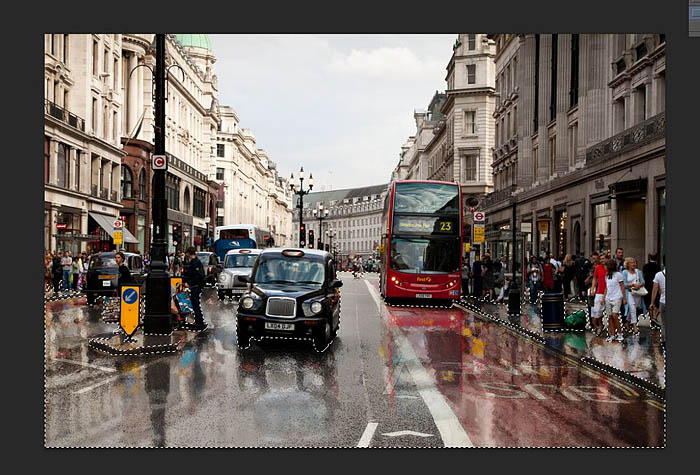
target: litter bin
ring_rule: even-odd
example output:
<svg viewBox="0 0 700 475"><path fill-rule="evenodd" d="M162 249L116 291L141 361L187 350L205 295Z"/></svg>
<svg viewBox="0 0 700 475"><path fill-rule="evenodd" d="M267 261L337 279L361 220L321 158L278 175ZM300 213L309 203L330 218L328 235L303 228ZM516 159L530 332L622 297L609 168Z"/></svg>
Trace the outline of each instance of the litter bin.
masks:
<svg viewBox="0 0 700 475"><path fill-rule="evenodd" d="M542 297L541 304L543 329L546 331L559 330L564 329L564 302L562 293L545 293Z"/></svg>
<svg viewBox="0 0 700 475"><path fill-rule="evenodd" d="M521 304L520 291L517 284L516 280L511 280L509 285L508 300L508 311L509 315L520 315L521 311Z"/></svg>

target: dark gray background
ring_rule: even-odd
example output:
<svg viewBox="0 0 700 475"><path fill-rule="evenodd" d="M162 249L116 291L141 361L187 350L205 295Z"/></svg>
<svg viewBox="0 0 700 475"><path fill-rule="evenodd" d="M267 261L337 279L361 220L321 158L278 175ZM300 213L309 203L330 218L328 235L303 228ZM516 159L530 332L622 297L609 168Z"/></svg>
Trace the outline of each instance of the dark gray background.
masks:
<svg viewBox="0 0 700 475"><path fill-rule="evenodd" d="M271 465L284 469L292 466L322 474L353 466L345 461L385 465L376 469L454 470L495 474L509 468L519 470L569 472L579 466L588 471L632 470L657 471L696 445L697 430L689 424L696 414L698 395L694 387L696 357L690 350L698 334L693 295L698 292L696 259L698 189L697 178L700 92L700 38L688 38L688 8L685 2L649 0L589 0L581 3L558 0L510 0L479 2L463 0L459 2L387 2L282 2L226 2L226 8L212 2L159 2L153 5L142 2L63 2L14 4L4 12L8 25L4 38L3 99L4 122L10 131L2 135L11 149L4 154L4 208L10 212L3 221L4 289L9 306L3 316L6 347L4 394L8 396L3 423L11 451L18 460L6 466L25 469L39 463L50 469L99 472L110 466L124 470L154 470L247 472L264 470ZM252 449L223 454L221 450L195 454L192 450L49 450L43 448L43 305L41 298L43 255L43 177L42 170L43 32L144 32L263 33L380 33L535 32L666 33L667 37L667 230L667 266L671 267L668 334L667 385L667 449L603 450L508 450L510 454L492 450L373 451L323 450L283 450L272 454Z"/></svg>

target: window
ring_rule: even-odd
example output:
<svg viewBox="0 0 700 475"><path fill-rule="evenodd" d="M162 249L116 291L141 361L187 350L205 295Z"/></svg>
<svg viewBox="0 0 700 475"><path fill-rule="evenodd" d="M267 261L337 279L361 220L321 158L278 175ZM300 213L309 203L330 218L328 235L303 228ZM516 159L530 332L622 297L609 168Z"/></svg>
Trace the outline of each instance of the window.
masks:
<svg viewBox="0 0 700 475"><path fill-rule="evenodd" d="M44 145L44 154L45 174L44 172L45 179L45 183L50 183L50 138L45 136Z"/></svg>
<svg viewBox="0 0 700 475"><path fill-rule="evenodd" d="M613 104L613 118L614 128L613 133L616 134L622 132L625 128L625 102L623 97L619 99L614 101Z"/></svg>
<svg viewBox="0 0 700 475"><path fill-rule="evenodd" d="M206 214L206 192L200 189L195 187L194 190L194 202L193 215L197 217L204 218Z"/></svg>
<svg viewBox="0 0 700 475"><path fill-rule="evenodd" d="M109 136L109 117L110 119L109 112L109 108L106 104L104 108L103 125L103 137L106 141L107 140Z"/></svg>
<svg viewBox="0 0 700 475"><path fill-rule="evenodd" d="M516 135L516 137L518 133L517 130L517 106L514 106L513 111L513 128L512 126L513 135Z"/></svg>
<svg viewBox="0 0 700 475"><path fill-rule="evenodd" d="M117 90L118 78L119 65L118 62L119 60L116 58L114 58L113 65L113 89Z"/></svg>
<svg viewBox="0 0 700 475"><path fill-rule="evenodd" d="M576 122L569 129L569 166L573 167L576 161L577 145L577 139L578 131L577 133L578 126Z"/></svg>
<svg viewBox="0 0 700 475"><path fill-rule="evenodd" d="M97 128L97 124L98 108L97 99L93 97L92 102L92 133L96 135Z"/></svg>
<svg viewBox="0 0 700 475"><path fill-rule="evenodd" d="M179 211L179 185L177 179L171 175L166 176L166 199L168 208Z"/></svg>
<svg viewBox="0 0 700 475"><path fill-rule="evenodd" d="M475 129L475 111L466 111L465 114L465 127L464 131L465 135L468 134L475 134L476 130Z"/></svg>
<svg viewBox="0 0 700 475"><path fill-rule="evenodd" d="M63 188L67 188L69 184L69 150L67 146L62 143L57 143L57 174L56 185Z"/></svg>
<svg viewBox="0 0 700 475"><path fill-rule="evenodd" d="M146 199L146 182L145 169L142 168L139 174L139 199L143 201L147 200Z"/></svg>
<svg viewBox="0 0 700 475"><path fill-rule="evenodd" d="M636 53L636 59L638 60L642 58L647 55L647 51L646 44L644 41L638 45L635 49Z"/></svg>
<svg viewBox="0 0 700 475"><path fill-rule="evenodd" d="M551 49L552 53L551 62L551 76L550 99L550 120L555 120L556 116L557 100L556 102L557 90L557 77L558 55L558 34L552 34L552 42Z"/></svg>
<svg viewBox="0 0 700 475"><path fill-rule="evenodd" d="M48 53L54 54L54 41L53 34L47 34L48 44L48 49L45 51Z"/></svg>
<svg viewBox="0 0 700 475"><path fill-rule="evenodd" d="M224 224L223 216L217 216L216 219L216 226L223 226Z"/></svg>
<svg viewBox="0 0 700 475"><path fill-rule="evenodd" d="M225 157L225 145L223 144L217 144L217 157Z"/></svg>
<svg viewBox="0 0 700 475"><path fill-rule="evenodd" d="M63 106L67 111L70 107L69 106L69 91L65 90L64 89L63 98Z"/></svg>
<svg viewBox="0 0 700 475"><path fill-rule="evenodd" d="M468 37L468 50L472 51L476 49L476 35L474 34L469 34Z"/></svg>
<svg viewBox="0 0 700 475"><path fill-rule="evenodd" d="M217 168L216 171L216 179L219 180L224 180L224 168Z"/></svg>
<svg viewBox="0 0 700 475"><path fill-rule="evenodd" d="M476 65L468 65L466 66L467 70L467 83L470 84L475 84L476 82L475 77Z"/></svg>
<svg viewBox="0 0 700 475"><path fill-rule="evenodd" d="M611 218L612 212L611 214L610 201L593 205L593 221L594 229L593 250L601 251L610 249L611 227L612 220Z"/></svg>
<svg viewBox="0 0 700 475"><path fill-rule="evenodd" d="M463 160L465 165L464 178L465 181L477 181L477 162L476 155L464 155Z"/></svg>
<svg viewBox="0 0 700 475"><path fill-rule="evenodd" d="M98 73L99 53L99 44L97 40L93 39L93 61L92 74L96 77Z"/></svg>
<svg viewBox="0 0 700 475"><path fill-rule="evenodd" d="M639 86L641 87L635 88L634 92L635 104L635 123L643 122L646 118L646 86L644 85Z"/></svg>
<svg viewBox="0 0 700 475"><path fill-rule="evenodd" d="M76 150L75 171L75 189L76 191L80 191L80 182L81 152L78 150Z"/></svg>
<svg viewBox="0 0 700 475"><path fill-rule="evenodd" d="M108 73L108 67L110 63L109 57L110 51L109 53L109 49L105 48L104 51L103 71L103 73Z"/></svg>
<svg viewBox="0 0 700 475"><path fill-rule="evenodd" d="M533 129L532 134L536 133L539 125L538 121L539 103L539 63L540 41L540 35L535 33L535 48L534 71L535 75L534 86L535 97L534 98L534 108Z"/></svg>
<svg viewBox="0 0 700 475"><path fill-rule="evenodd" d="M117 112L113 110L112 116L113 120L112 121L113 128L112 133L112 137L115 142L118 140L118 125Z"/></svg>
<svg viewBox="0 0 700 475"><path fill-rule="evenodd" d="M579 59L579 34L572 34L571 41L571 79L569 95L570 95L569 107L572 107L578 104L578 93Z"/></svg>
<svg viewBox="0 0 700 475"><path fill-rule="evenodd" d="M63 56L62 61L63 59L64 64L68 65L69 41L69 35L64 33L63 38Z"/></svg>
<svg viewBox="0 0 700 475"><path fill-rule="evenodd" d="M125 165L121 165L121 186L122 198L132 198L132 194L133 176L131 171L129 167Z"/></svg>
<svg viewBox="0 0 700 475"><path fill-rule="evenodd" d="M549 140L549 170L550 176L554 174L556 170L556 136L552 136Z"/></svg>
<svg viewBox="0 0 700 475"><path fill-rule="evenodd" d="M661 72L657 78L656 77L657 83L657 107L656 112L659 113L665 110L665 72Z"/></svg>
<svg viewBox="0 0 700 475"><path fill-rule="evenodd" d="M533 181L537 181L538 173L538 147L534 147L533 150Z"/></svg>

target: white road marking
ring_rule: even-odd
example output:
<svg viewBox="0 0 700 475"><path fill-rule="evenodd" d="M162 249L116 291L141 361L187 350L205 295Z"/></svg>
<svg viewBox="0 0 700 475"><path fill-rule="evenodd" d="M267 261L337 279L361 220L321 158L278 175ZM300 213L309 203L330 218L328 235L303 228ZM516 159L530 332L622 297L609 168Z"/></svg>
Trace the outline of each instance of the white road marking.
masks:
<svg viewBox="0 0 700 475"><path fill-rule="evenodd" d="M391 328L392 336L398 347L401 358L409 368L409 372L419 392L430 412L439 431L445 447L473 447L471 440L454 413L436 387L431 377L421 364L407 339L402 333L400 329ZM377 291L369 282L365 282L380 312L387 311L382 305Z"/></svg>
<svg viewBox="0 0 700 475"><path fill-rule="evenodd" d="M54 362L65 362L92 368L101 370L107 372L116 372L116 369L112 368L105 367L79 361L66 359L62 358L54 358L49 361Z"/></svg>
<svg viewBox="0 0 700 475"><path fill-rule="evenodd" d="M383 433L382 435L391 437L395 437L407 435L411 435L421 437L433 437L433 435L409 430L401 430L403 431L399 431L387 433Z"/></svg>
<svg viewBox="0 0 700 475"><path fill-rule="evenodd" d="M118 379L122 376L118 375L113 377L83 388L79 390L73 392L73 394L82 394L90 391L96 388L109 383Z"/></svg>
<svg viewBox="0 0 700 475"><path fill-rule="evenodd" d="M357 447L368 447L379 423L373 422L369 422L358 443Z"/></svg>

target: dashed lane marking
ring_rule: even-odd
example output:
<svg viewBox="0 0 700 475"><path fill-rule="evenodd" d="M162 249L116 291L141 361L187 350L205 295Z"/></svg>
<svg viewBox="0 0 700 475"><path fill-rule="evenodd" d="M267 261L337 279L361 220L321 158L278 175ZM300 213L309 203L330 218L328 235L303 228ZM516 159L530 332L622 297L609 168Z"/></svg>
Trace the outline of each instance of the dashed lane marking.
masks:
<svg viewBox="0 0 700 475"><path fill-rule="evenodd" d="M357 447L369 447L370 443L378 425L378 423L374 422L369 422L366 427L358 443Z"/></svg>
<svg viewBox="0 0 700 475"><path fill-rule="evenodd" d="M407 365L409 372L439 431L445 447L473 447L473 443L442 395L437 389L431 377L421 364L412 348L400 329L392 328L392 335L399 348L401 358ZM377 307L381 312L383 308L377 290L369 282L365 281L370 293L375 301Z"/></svg>

